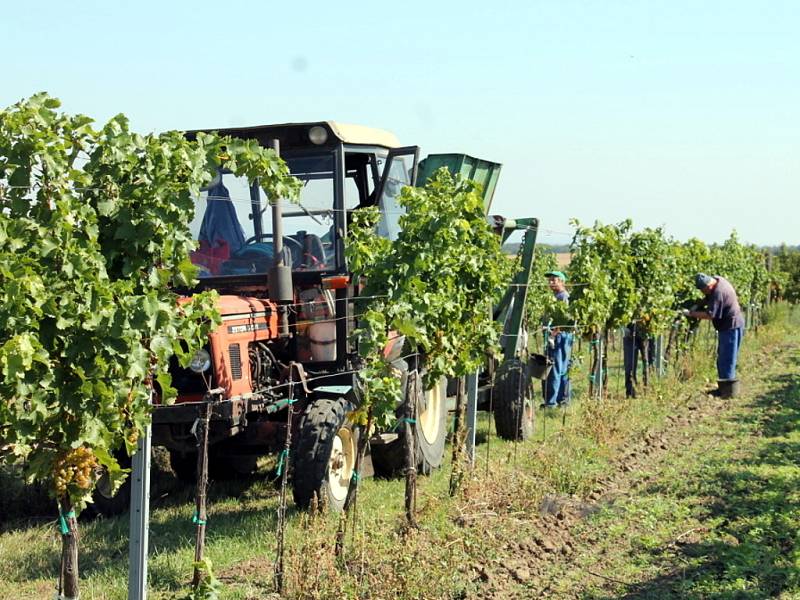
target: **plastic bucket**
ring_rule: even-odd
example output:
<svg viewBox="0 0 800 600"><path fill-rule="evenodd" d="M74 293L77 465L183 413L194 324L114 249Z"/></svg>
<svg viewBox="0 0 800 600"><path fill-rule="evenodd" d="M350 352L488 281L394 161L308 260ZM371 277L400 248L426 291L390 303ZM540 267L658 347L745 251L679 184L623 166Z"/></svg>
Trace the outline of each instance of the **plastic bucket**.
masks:
<svg viewBox="0 0 800 600"><path fill-rule="evenodd" d="M718 381L718 396L721 398L735 398L739 396L740 390L740 384L738 379L723 379Z"/></svg>
<svg viewBox="0 0 800 600"><path fill-rule="evenodd" d="M528 370L531 377L542 380L547 378L552 367L552 362L545 355L539 354L533 354L529 357L528 364Z"/></svg>
<svg viewBox="0 0 800 600"><path fill-rule="evenodd" d="M307 334L309 339L311 355L313 361L332 361L336 360L336 323L332 322L319 322L308 325Z"/></svg>

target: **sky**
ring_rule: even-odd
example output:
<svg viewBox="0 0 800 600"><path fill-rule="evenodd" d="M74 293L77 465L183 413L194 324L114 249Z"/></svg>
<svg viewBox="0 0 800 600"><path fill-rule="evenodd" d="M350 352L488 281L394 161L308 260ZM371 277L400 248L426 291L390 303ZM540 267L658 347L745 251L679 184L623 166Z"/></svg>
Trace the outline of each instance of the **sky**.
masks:
<svg viewBox="0 0 800 600"><path fill-rule="evenodd" d="M636 228L662 226L678 240L696 236L708 242L722 241L735 228L743 240L757 244L800 243L800 6L796 0L738 1L529 0L521 2L362 2L184 1L2 1L0 109L41 90L61 98L65 111L85 113L101 122L123 111L141 132L326 120L355 123L392 130L404 145L420 145L421 156L439 152L462 152L504 164L491 212L511 217L539 217L541 224L540 242L559 244L571 239L570 220L614 222L632 217Z"/></svg>

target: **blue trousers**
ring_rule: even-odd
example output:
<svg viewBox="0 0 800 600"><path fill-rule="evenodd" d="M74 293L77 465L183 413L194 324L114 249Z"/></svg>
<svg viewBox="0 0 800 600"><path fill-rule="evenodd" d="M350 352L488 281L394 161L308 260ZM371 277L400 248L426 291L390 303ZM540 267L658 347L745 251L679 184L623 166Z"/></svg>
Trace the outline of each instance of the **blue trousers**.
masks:
<svg viewBox="0 0 800 600"><path fill-rule="evenodd" d="M740 327L731 330L718 332L718 348L717 361L718 379L736 379L736 366L738 354L744 333L744 328Z"/></svg>
<svg viewBox="0 0 800 600"><path fill-rule="evenodd" d="M559 404L565 404L569 402L571 394L568 371L572 346L574 337L572 333L561 332L553 335L554 347L547 346L547 355L553 363L547 379L542 382L544 402L547 406L555 406Z"/></svg>

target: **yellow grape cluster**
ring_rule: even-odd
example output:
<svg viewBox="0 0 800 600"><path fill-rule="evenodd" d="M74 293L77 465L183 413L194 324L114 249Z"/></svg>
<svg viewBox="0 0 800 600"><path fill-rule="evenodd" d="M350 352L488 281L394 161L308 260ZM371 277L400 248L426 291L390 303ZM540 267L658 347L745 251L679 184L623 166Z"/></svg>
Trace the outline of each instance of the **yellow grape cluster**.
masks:
<svg viewBox="0 0 800 600"><path fill-rule="evenodd" d="M66 494L69 487L78 488L82 490L88 490L93 482L98 464L97 459L90 448L82 446L69 452L57 460L54 470L56 491L59 497Z"/></svg>
<svg viewBox="0 0 800 600"><path fill-rule="evenodd" d="M137 442L138 442L139 434L135 429L131 429L127 432L126 437L127 441L133 446L136 446Z"/></svg>

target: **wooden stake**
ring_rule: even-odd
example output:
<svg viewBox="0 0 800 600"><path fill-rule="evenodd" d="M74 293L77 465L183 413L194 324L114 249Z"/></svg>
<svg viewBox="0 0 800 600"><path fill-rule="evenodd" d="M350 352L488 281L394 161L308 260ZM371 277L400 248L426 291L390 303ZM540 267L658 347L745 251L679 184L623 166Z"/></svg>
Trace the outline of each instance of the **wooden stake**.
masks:
<svg viewBox="0 0 800 600"><path fill-rule="evenodd" d="M357 499L362 467L373 419L373 410L371 404L368 408L366 430L359 437L353 474L348 485L348 489L343 508L343 512L339 520L335 541L334 553L335 557L341 559L343 555L345 538L348 524L352 522L353 526L353 537L355 538L356 525L357 521Z"/></svg>
<svg viewBox="0 0 800 600"><path fill-rule="evenodd" d="M196 524L195 563L200 563L203 558L205 539L207 515L207 500L206 495L208 479L208 434L211 409L211 400L209 396L203 406L203 414L199 421L199 430L198 448L195 511L192 521ZM201 582L202 570L195 565L193 575L193 586L196 590Z"/></svg>
<svg viewBox="0 0 800 600"><path fill-rule="evenodd" d="M416 487L417 469L416 448L414 432L414 425L416 418L416 406L418 398L420 382L420 372L415 372L413 380L413 389L406 396L404 407L404 416L406 420L404 431L405 475L405 507L406 525L410 528L416 528Z"/></svg>
<svg viewBox="0 0 800 600"><path fill-rule="evenodd" d="M294 387L292 378L294 363L292 363L289 370L288 403L287 407L286 432L284 447L280 456L279 463L281 482L281 486L277 516L277 539L276 560L274 568L274 578L277 591L282 595L284 590L284 563L287 496L290 451L292 439L292 426L294 395Z"/></svg>
<svg viewBox="0 0 800 600"><path fill-rule="evenodd" d="M79 596L78 536L77 521L71 499L66 495L59 501L59 521L62 537L62 551L59 584L59 596L67 600L76 600Z"/></svg>
<svg viewBox="0 0 800 600"><path fill-rule="evenodd" d="M456 405L455 418L451 472L449 491L451 497L457 493L463 474L461 459L463 443L464 416L466 399L465 386L465 379L462 375L458 381L457 401Z"/></svg>

